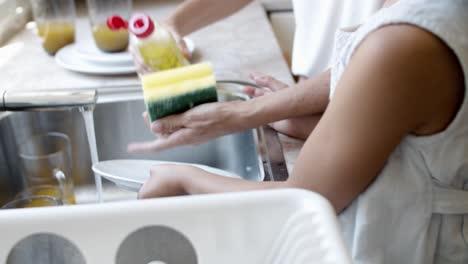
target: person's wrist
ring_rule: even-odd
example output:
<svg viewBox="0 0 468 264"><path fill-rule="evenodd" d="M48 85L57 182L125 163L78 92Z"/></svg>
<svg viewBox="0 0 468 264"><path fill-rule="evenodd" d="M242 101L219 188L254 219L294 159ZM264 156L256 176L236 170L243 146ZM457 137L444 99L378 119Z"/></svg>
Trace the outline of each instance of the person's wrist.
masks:
<svg viewBox="0 0 468 264"><path fill-rule="evenodd" d="M192 169L188 166L185 166L175 165L173 173L174 172L172 176L171 187L176 193L186 195L184 194L189 194L187 190L187 179L188 181L187 175L190 175L190 169Z"/></svg>
<svg viewBox="0 0 468 264"><path fill-rule="evenodd" d="M251 112L249 108L249 100L245 101L239 101L232 101L225 105L222 111L222 118L228 121L228 127L230 127L231 132L236 132L251 128L251 120L248 118L251 117Z"/></svg>
<svg viewBox="0 0 468 264"><path fill-rule="evenodd" d="M239 108L240 115L243 119L248 121L248 128L252 128L261 126L269 123L273 113L268 113L268 107L269 102L268 98L270 95L268 94L248 100L243 102L243 107Z"/></svg>
<svg viewBox="0 0 468 264"><path fill-rule="evenodd" d="M193 182L197 180L197 174L201 172L200 171L201 169L191 166L183 166L177 176L177 180L178 188L185 194L196 194L196 184Z"/></svg>
<svg viewBox="0 0 468 264"><path fill-rule="evenodd" d="M164 21L163 22L163 23L167 29L169 29L172 33L176 35L176 37L181 38L183 37L183 33L181 32L181 28L175 17L170 17Z"/></svg>

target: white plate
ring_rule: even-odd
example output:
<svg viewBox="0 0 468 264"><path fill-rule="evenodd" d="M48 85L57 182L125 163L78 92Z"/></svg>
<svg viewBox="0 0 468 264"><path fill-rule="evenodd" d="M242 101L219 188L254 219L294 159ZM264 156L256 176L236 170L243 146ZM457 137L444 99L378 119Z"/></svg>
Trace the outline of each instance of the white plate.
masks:
<svg viewBox="0 0 468 264"><path fill-rule="evenodd" d="M76 52L75 45L69 45L59 50L55 56L55 60L57 64L66 69L79 72L93 74L100 74L111 75L126 74L135 73L137 68L132 64L105 64L92 62L84 59Z"/></svg>
<svg viewBox="0 0 468 264"><path fill-rule="evenodd" d="M107 53L102 51L98 49L92 40L91 41L81 42L74 44L73 47L79 57L90 62L106 64L133 64L132 56L127 50L120 52Z"/></svg>
<svg viewBox="0 0 468 264"><path fill-rule="evenodd" d="M203 165L196 164L172 162L149 160L111 160L99 162L92 167L94 172L113 182L118 186L124 189L137 192L143 184L150 176L150 168L155 165L162 164L170 164L191 165L212 173L227 177L236 178L241 178L237 175L227 171Z"/></svg>

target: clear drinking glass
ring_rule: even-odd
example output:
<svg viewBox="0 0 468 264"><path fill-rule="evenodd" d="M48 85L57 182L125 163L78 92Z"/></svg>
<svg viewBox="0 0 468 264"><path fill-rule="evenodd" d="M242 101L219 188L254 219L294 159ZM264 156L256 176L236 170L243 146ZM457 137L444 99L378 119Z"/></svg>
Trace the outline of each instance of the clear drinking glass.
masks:
<svg viewBox="0 0 468 264"><path fill-rule="evenodd" d="M55 197L42 195L37 195L39 196L30 196L17 199L14 200L2 206L2 209L29 208L34 207L40 207L57 206L62 205L61 201Z"/></svg>
<svg viewBox="0 0 468 264"><path fill-rule="evenodd" d="M75 20L76 14L74 0L31 0L33 15L37 25L39 35L42 41L42 46L50 55L54 55L59 49L75 41Z"/></svg>
<svg viewBox="0 0 468 264"><path fill-rule="evenodd" d="M30 192L39 186L50 185L60 188L63 194L63 202L67 204L74 204L75 202L73 183L71 176L71 147L69 138L65 134L54 132L31 137L20 145L19 152L22 168L23 175L27 185ZM53 197L55 192L51 189L49 191L42 189L42 194L46 194Z"/></svg>
<svg viewBox="0 0 468 264"><path fill-rule="evenodd" d="M119 52L127 49L129 41L128 29L110 30L108 27L106 22L108 17L115 15L118 15L126 20L128 20L132 11L132 0L87 0L87 6L94 40L97 47L104 52Z"/></svg>

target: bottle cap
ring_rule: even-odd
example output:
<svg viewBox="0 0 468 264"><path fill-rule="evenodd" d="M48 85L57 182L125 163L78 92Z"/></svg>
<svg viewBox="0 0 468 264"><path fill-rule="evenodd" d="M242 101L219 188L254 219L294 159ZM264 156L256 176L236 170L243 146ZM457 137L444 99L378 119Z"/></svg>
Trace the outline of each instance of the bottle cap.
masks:
<svg viewBox="0 0 468 264"><path fill-rule="evenodd" d="M143 38L147 37L151 34L152 34L155 28L154 22L152 20L148 15L141 13L133 15L129 22L129 29L133 34L139 38Z"/></svg>
<svg viewBox="0 0 468 264"><path fill-rule="evenodd" d="M107 26L112 30L118 30L123 28L126 29L128 28L128 23L121 17L117 15L112 15L107 18Z"/></svg>

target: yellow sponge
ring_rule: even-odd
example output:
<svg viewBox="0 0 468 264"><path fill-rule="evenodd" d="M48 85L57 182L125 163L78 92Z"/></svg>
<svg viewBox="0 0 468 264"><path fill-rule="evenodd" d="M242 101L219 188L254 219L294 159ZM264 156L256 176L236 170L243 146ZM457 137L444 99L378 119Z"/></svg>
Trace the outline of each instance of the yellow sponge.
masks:
<svg viewBox="0 0 468 264"><path fill-rule="evenodd" d="M213 72L212 67L210 63L201 63L169 70L161 71L146 75L142 77L142 83L144 94L144 98L151 121L170 115L184 112L197 105L205 103L217 101L216 81Z"/></svg>

